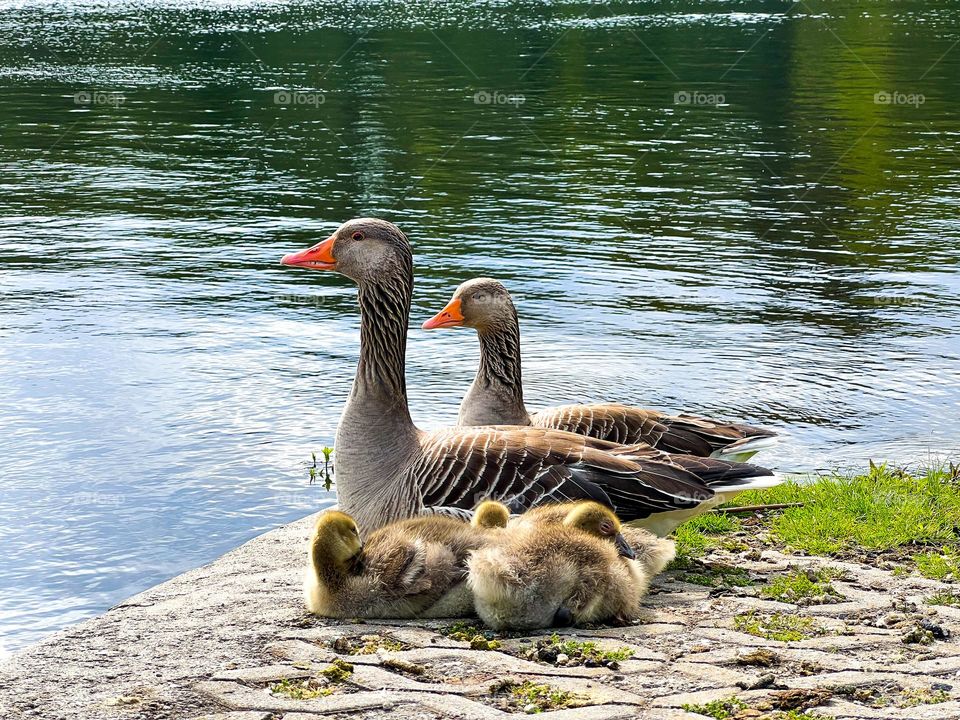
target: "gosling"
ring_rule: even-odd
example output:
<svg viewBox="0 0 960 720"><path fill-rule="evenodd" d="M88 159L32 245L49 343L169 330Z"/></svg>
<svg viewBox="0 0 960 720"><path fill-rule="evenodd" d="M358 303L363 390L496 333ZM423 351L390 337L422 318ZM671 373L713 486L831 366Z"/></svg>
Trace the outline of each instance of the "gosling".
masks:
<svg viewBox="0 0 960 720"><path fill-rule="evenodd" d="M660 537L644 529L611 523L607 513L594 511L581 519L588 524L587 528L592 534L613 539L615 546L622 556L636 560L651 578L663 571L670 562L675 558L676 552L674 541ZM604 507L589 501L580 501L541 505L510 520L509 527L526 527L532 525L560 525L574 508L581 505L594 505L604 509Z"/></svg>
<svg viewBox="0 0 960 720"><path fill-rule="evenodd" d="M488 500L483 502L475 509L471 524L474 528L479 528L490 530L507 527L510 517L510 512L506 505L496 501Z"/></svg>
<svg viewBox="0 0 960 720"><path fill-rule="evenodd" d="M474 551L468 562L469 574L468 584L472 588L477 615L492 629L536 629L561 624L614 621L620 623L628 622L638 617L641 599L648 588L649 576L643 565L620 554L608 534L600 533L599 526L609 524L614 536L620 532L620 522L611 510L597 503L585 502L571 506L560 523L521 522L506 528L504 539Z"/></svg>
<svg viewBox="0 0 960 720"><path fill-rule="evenodd" d="M390 524L372 533L364 544L353 517L332 509L319 516L310 541L304 591L307 608L311 613L328 617L400 618L423 617L461 617L473 614L473 597L466 583L466 563L469 553L485 545L487 531L456 519L439 516L424 516Z"/></svg>

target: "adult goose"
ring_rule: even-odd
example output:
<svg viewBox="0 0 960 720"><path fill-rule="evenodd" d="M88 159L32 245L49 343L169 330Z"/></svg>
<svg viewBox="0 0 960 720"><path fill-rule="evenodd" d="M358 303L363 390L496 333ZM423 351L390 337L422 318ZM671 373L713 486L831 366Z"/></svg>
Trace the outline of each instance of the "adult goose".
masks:
<svg viewBox="0 0 960 720"><path fill-rule="evenodd" d="M329 238L305 250L283 256L282 265L339 272L357 283L361 316L360 351L355 380L336 432L336 466L339 509L353 517L365 534L392 521L430 512L467 516L482 499L502 500L514 513L545 502L591 498L613 508L623 520L648 522L652 516L679 511L690 514L714 499L714 492L706 483L720 480L734 486L772 473L756 466L688 456L669 456L646 445L623 446L585 436L541 427L459 427L430 432L419 431L409 415L405 381L405 353L413 280L411 247L405 235L394 225L383 220L363 218L345 222Z"/></svg>
<svg viewBox="0 0 960 720"><path fill-rule="evenodd" d="M563 430L624 444L643 442L667 452L745 461L759 450L777 443L774 432L751 426L689 415L672 416L653 410L612 403L563 405L529 413L524 403L521 376L521 359L518 315L509 292L500 282L489 278L477 278L460 284L447 305L432 318L423 323L424 329L466 326L476 330L481 346L480 361L475 379L461 403L458 423L471 426L498 424L524 425Z"/></svg>

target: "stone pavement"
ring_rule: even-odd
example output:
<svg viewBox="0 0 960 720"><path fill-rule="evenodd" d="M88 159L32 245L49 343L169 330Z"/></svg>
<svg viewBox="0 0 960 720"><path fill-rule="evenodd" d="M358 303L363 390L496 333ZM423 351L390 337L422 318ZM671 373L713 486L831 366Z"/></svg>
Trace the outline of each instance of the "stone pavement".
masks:
<svg viewBox="0 0 960 720"><path fill-rule="evenodd" d="M557 649L545 636L484 636L449 621L342 623L311 618L302 611L299 587L311 517L257 538L209 565L184 574L18 654L0 668L0 717L57 719L310 720L318 718L434 718L495 719L537 712L556 720L634 718L703 720L692 709L718 717L791 719L804 717L921 720L960 718L960 608L926 603L935 592L951 591L949 585L863 565L784 555L774 550L720 551L706 557L704 566L668 572L655 583L643 620L635 626L569 629L559 634L574 650ZM760 597L769 580L798 569L826 567L838 577L830 582L836 593L802 606ZM732 567L741 571L732 585L715 579ZM601 650L616 653L614 661L597 655Z"/></svg>

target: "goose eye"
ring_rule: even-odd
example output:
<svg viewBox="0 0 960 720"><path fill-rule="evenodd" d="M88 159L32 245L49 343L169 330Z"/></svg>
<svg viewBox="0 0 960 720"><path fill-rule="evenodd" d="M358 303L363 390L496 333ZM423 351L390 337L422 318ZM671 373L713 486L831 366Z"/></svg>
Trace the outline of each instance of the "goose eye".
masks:
<svg viewBox="0 0 960 720"><path fill-rule="evenodd" d="M363 233L358 231L359 232L354 232L351 236L353 240L358 241L365 239Z"/></svg>

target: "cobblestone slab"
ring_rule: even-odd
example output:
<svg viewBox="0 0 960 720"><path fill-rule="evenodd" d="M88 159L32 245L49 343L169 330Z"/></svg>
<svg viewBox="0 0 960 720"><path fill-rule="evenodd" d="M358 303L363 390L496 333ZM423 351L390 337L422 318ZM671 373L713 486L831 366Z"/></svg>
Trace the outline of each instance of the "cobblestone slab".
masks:
<svg viewBox="0 0 960 720"><path fill-rule="evenodd" d="M608 666L563 663L530 650L544 635L504 635L499 649L471 650L471 643L447 636L451 622L340 622L316 620L303 612L299 587L305 540L313 520L308 518L257 538L212 564L180 576L18 654L0 668L0 717L60 720L208 720L417 719L503 720L537 708L554 720L606 720L610 718L697 720L696 706L734 696L749 706L734 717L779 720L778 711L796 707L841 720L960 720L960 608L927 605L925 599L948 585L920 578L895 576L886 569L765 550L759 554L719 552L705 558L705 572L715 565L747 570L754 585L745 587L707 587L690 582L691 573L675 569L658 579L645 603L644 619L632 626L564 629L562 639L593 643L605 650L627 649L632 657ZM804 606L762 597L759 589L779 573L827 565L846 571L833 585L842 596L831 603ZM759 627L767 627L774 616L809 618L815 635L785 642L745 632L737 616L760 618ZM563 693L554 706L534 707L512 693L525 682ZM289 689L305 681L318 696L300 700ZM324 675L339 660L353 667L332 680Z"/></svg>

